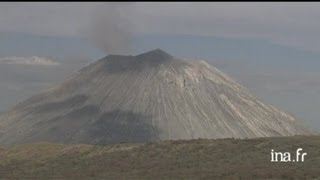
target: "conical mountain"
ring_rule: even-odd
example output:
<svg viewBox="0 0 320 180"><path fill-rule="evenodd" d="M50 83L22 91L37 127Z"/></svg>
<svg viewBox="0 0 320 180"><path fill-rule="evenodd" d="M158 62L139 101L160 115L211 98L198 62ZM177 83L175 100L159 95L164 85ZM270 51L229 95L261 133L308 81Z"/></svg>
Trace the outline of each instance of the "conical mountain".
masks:
<svg viewBox="0 0 320 180"><path fill-rule="evenodd" d="M190 62L179 59L161 50L157 49L146 53L135 56L110 55L84 68L59 85L54 87L19 104L14 108L0 117L0 143L7 144L25 143L42 141L68 143L82 143L97 144L127 142L143 142L173 139L213 138L226 138L230 137L241 138L276 136L286 136L304 134L310 134L292 116L260 101L245 88L214 67L203 61Z"/></svg>

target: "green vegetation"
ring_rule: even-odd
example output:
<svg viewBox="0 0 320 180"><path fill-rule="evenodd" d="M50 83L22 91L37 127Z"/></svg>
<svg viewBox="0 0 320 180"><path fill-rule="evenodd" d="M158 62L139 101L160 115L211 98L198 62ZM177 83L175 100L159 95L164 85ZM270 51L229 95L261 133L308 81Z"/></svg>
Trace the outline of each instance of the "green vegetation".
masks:
<svg viewBox="0 0 320 180"><path fill-rule="evenodd" d="M137 144L95 145L68 145L43 143L20 145L12 147L0 148L0 179L246 179L320 179L320 136L296 136L292 137L265 138L240 140L232 139L210 140L198 139L200 140L194 140L162 141L164 142ZM270 162L270 153L271 149L284 152L288 151L295 154L296 149L301 147L307 154L305 162L293 163L285 163L281 162L275 163Z"/></svg>

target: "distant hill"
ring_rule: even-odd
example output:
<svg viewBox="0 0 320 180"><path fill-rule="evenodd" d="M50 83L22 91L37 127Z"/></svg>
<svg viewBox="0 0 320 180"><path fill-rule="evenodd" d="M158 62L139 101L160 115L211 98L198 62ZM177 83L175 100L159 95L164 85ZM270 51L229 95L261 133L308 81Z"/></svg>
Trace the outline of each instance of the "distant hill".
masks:
<svg viewBox="0 0 320 180"><path fill-rule="evenodd" d="M4 148L0 148L0 179L243 179L247 180L254 179L319 179L320 175L320 136L296 136L292 137L264 138L240 140L230 139L208 140L201 139L193 140L167 141L155 143L129 144L103 145L87 145L83 144L73 145L51 144L47 143L27 144ZM304 162L294 163L274 163L270 162L270 150L295 153L297 148L303 148L303 152L308 152Z"/></svg>
<svg viewBox="0 0 320 180"><path fill-rule="evenodd" d="M0 64L9 64L26 65L32 65L49 66L55 66L61 64L50 59L43 57L39 57L35 56L31 57L18 57L12 56L14 57L6 57L0 58Z"/></svg>

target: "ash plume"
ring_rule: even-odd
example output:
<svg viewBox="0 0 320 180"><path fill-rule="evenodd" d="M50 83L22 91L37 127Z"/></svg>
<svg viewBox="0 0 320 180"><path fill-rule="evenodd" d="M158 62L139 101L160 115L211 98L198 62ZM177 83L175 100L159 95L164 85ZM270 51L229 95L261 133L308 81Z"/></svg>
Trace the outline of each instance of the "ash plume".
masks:
<svg viewBox="0 0 320 180"><path fill-rule="evenodd" d="M96 46L108 54L129 54L131 50L134 24L132 18L134 10L134 3L120 3L110 2L98 5L93 14L90 24L90 31L89 38L94 44Z"/></svg>

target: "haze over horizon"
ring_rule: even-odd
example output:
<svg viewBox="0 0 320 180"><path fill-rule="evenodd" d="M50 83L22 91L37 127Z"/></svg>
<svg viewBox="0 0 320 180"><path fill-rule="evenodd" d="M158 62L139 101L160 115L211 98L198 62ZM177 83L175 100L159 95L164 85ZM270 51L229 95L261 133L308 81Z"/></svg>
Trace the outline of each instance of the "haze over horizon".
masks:
<svg viewBox="0 0 320 180"><path fill-rule="evenodd" d="M320 66L319 39L317 35L320 25L316 18L320 11L320 3L218 3L119 3L120 12L127 12L124 17L129 23L120 23L121 27L132 27L132 31L120 33L130 35L131 49L129 54L137 54L157 48L161 48L168 52L181 57L200 59L204 59L241 82L262 99L293 114L299 119L305 121L307 126L320 131L318 106L320 106L320 74L318 70ZM99 36L90 36L89 22L96 14L97 7L103 8L101 3L23 3L0 3L0 58L16 56L25 58L35 56L44 57L60 63L56 66L33 66L22 64L0 64L0 112L5 110L28 97L64 79L87 64L105 56L115 43L109 44L110 37L119 36L119 32L104 26L98 32ZM102 36L106 40L97 43L103 45L108 42L106 52L90 43L100 38L102 32L110 32L111 36ZM123 43L130 42L125 39L117 42L115 49L123 48ZM109 7L107 2L103 7Z"/></svg>

